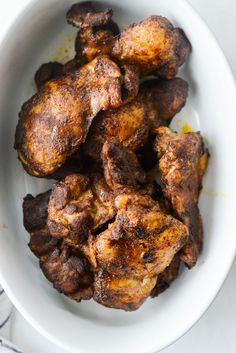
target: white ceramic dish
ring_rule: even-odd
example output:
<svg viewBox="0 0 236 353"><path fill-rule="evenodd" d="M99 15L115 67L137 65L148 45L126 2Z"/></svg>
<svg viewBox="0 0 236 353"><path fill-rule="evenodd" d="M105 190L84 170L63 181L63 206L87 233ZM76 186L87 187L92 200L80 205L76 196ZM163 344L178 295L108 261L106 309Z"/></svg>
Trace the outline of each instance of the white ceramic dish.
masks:
<svg viewBox="0 0 236 353"><path fill-rule="evenodd" d="M1 42L0 77L0 219L0 280L14 304L30 323L44 335L70 352L91 353L153 353L173 342L187 331L200 317L210 304L224 281L233 260L236 248L235 219L234 210L236 170L233 159L236 148L235 129L236 103L236 92L231 72L215 40L199 17L184 0L164 0L134 1L109 0L106 4L114 8L118 22L124 25L144 18L152 14L163 14L185 30L193 46L193 52L187 65L179 75L186 77L190 84L190 95L187 106L175 119L174 124L178 129L185 120L194 128L200 129L208 144L211 156L200 203L205 233L204 249L196 267L190 271L184 270L171 288L157 299L149 300L137 312L127 313L102 307L92 301L76 304L56 292L41 274L37 261L27 248L28 237L22 226L22 216L21 205L23 196L28 192L36 193L46 190L49 182L29 177L24 173L13 149L14 133L18 111L21 105L34 91L33 76L40 64L63 54L62 38L71 40L75 31L65 23L65 12L73 1L61 0L25 1L25 5L12 16L14 20L11 27Z"/></svg>

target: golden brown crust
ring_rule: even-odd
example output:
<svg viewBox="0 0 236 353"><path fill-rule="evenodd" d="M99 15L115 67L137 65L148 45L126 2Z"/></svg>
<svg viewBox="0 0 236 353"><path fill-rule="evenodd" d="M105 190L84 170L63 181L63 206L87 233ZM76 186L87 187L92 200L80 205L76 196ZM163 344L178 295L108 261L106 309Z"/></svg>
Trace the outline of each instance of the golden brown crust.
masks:
<svg viewBox="0 0 236 353"><path fill-rule="evenodd" d="M118 309L122 309L126 311L133 311L138 309L142 305L149 295L156 282L156 276L150 277L138 277L120 276L112 275L101 269L95 274L94 287L94 293L93 297L95 301L105 306Z"/></svg>
<svg viewBox="0 0 236 353"><path fill-rule="evenodd" d="M15 145L20 159L29 173L33 175L42 176L52 173L60 167L70 155L76 152L81 143L85 140L87 133L93 119L99 111L118 106L122 103L121 94L121 73L117 65L105 56L95 58L91 63L84 66L79 70L68 73L55 80L50 81L43 86L39 92L23 105L16 131Z"/></svg>
<svg viewBox="0 0 236 353"><path fill-rule="evenodd" d="M118 210L115 222L109 226L107 230L97 236L94 240L94 245L98 266L112 274L132 276L145 276L156 275L162 272L170 263L175 253L179 251L188 239L188 230L182 223L171 216L165 215L158 210L139 205L128 205Z"/></svg>
<svg viewBox="0 0 236 353"><path fill-rule="evenodd" d="M201 187L202 179L207 163L207 159L206 154L201 136L199 132L194 133L178 134L172 132L169 128L161 127L156 130L157 136L155 147L159 156L159 166L164 187L164 194L171 202L173 209L180 219L188 226L190 233L190 244L183 248L183 255L182 259L187 265L190 268L195 265L201 249L202 239L202 227L201 218L198 207L198 198Z"/></svg>

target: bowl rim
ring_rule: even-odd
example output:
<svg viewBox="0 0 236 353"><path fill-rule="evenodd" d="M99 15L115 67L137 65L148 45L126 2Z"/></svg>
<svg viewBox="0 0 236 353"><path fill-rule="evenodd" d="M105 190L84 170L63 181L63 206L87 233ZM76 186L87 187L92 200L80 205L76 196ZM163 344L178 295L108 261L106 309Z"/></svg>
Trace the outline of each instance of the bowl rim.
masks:
<svg viewBox="0 0 236 353"><path fill-rule="evenodd" d="M59 347L68 351L69 352L75 352L72 346L70 347L57 337L47 332L47 330L43 328L25 307L23 307L14 292L8 284L7 277L2 273L0 268L0 282L7 295L16 308L22 315L40 334ZM227 79L230 84L228 88L236 98L236 84L231 67L222 50L216 38L198 12L189 4L188 0L178 0L179 6L180 6L196 20L204 31L210 40L222 61L227 75ZM214 295L209 297L204 309L198 312L191 324L187 324L187 327L183 328L182 333L174 336L168 344L163 346L158 349L158 352L170 346L192 329L193 326L198 323L201 318L207 311L214 301L222 287L229 273L236 256L236 239L235 242L233 257L228 259L226 269L223 275L218 279L217 288ZM0 32L0 49L5 41L15 22L19 16L23 16L32 5L39 0L21 0L21 5L15 8L11 2L11 17L7 19L7 23L4 23L3 27ZM236 99L231 105L235 104L235 113L236 111ZM154 353L154 351L145 351L145 353Z"/></svg>

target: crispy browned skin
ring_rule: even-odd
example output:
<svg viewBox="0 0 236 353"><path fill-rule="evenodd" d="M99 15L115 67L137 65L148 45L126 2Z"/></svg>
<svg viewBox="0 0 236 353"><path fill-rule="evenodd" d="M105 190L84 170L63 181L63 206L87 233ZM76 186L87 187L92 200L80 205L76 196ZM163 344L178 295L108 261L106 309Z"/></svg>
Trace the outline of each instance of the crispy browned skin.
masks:
<svg viewBox="0 0 236 353"><path fill-rule="evenodd" d="M64 246L61 250L57 248L50 254L46 260L40 262L41 269L48 280L53 283L53 286L60 292L64 294L77 301L81 301L81 299L90 299L92 296L92 290L93 276L90 270L90 266L88 262L85 257L80 254L67 246Z"/></svg>
<svg viewBox="0 0 236 353"><path fill-rule="evenodd" d="M168 288L169 288L170 284L177 278L179 271L181 261L180 260L180 255L178 252L174 257L170 264L163 272L158 275L157 282L151 293L151 296L154 297L158 296L160 294Z"/></svg>
<svg viewBox="0 0 236 353"><path fill-rule="evenodd" d="M118 309L122 309L126 311L133 311L138 309L142 305L149 295L155 285L156 281L156 276L146 276L142 277L126 276L121 276L113 275L101 269L95 274L94 287L94 293L93 297L95 301L105 306Z"/></svg>
<svg viewBox="0 0 236 353"><path fill-rule="evenodd" d="M188 226L190 233L190 238L189 242L183 249L181 260L185 262L189 268L195 265L202 245L202 225L201 218L198 207L198 199L203 177L207 164L207 154L204 149L204 145L201 136L199 132L182 134L177 134L165 127L161 127L156 130L157 136L155 145L159 158L159 166L164 186L164 194L171 202L173 209L181 220Z"/></svg>
<svg viewBox="0 0 236 353"><path fill-rule="evenodd" d="M168 79L175 77L179 67L183 64L190 52L191 46L182 30L173 27L169 20L160 16L152 16L139 23L129 26L125 29L114 43L112 50L112 55L122 62L132 63L138 66L142 74L146 75L152 72L157 72L159 75Z"/></svg>
<svg viewBox="0 0 236 353"><path fill-rule="evenodd" d="M106 181L110 188L114 190L125 187L132 187L136 189L145 184L147 180L145 172L142 169L135 154L131 151L125 147L119 142L115 141L106 141L103 146L102 151L102 157L104 170L104 174Z"/></svg>
<svg viewBox="0 0 236 353"><path fill-rule="evenodd" d="M128 310L134 310L138 308L148 296L155 285L157 276L160 273L168 266L176 253L186 242L188 238L188 232L187 227L171 216L165 215L160 211L158 204L147 195L141 195L132 192L129 194L120 194L116 199L116 206L118 210L115 222L109 226L107 230L97 236L89 239L90 245L94 252L93 257L95 262L94 266L98 268L98 274L95 278L94 291L94 299L100 303L107 306Z"/></svg>
<svg viewBox="0 0 236 353"><path fill-rule="evenodd" d="M191 46L183 31L178 28L174 28L170 22L166 18L159 16L152 16L147 19L137 24L130 25L117 36L113 38L106 34L100 35L100 40L96 41L97 45L92 45L92 51L88 40L82 41L84 45L79 45L77 53L86 60L89 61L96 56L102 53L110 54L122 63L131 63L136 65L139 69L141 74L144 75L154 72L161 76L169 79L175 77L179 67L184 63L191 49ZM67 15L68 22L82 29L82 30L106 24L111 20L113 10L107 9L105 11L97 12L92 9L90 5L78 4L73 6ZM91 39L91 34L87 36Z"/></svg>
<svg viewBox="0 0 236 353"><path fill-rule="evenodd" d="M119 106L122 102L121 91L121 79L122 75L117 65L106 56L96 57L91 63L84 66L80 69L69 73L54 80L50 81L43 85L39 92L23 105L16 131L15 144L19 158L22 162L25 168L31 175L43 176L54 173L65 161L68 157L77 151L79 146L85 139L89 128L93 119L99 111Z"/></svg>
<svg viewBox="0 0 236 353"><path fill-rule="evenodd" d="M118 211L115 222L109 226L107 230L97 236L94 240L94 244L98 266L113 274L124 274L132 276L156 275L162 272L170 263L175 254L186 242L188 238L188 232L187 227L173 217L165 214L161 213L154 201L153 208L146 205L139 205L138 202L125 204L120 194L119 199ZM127 195L124 195L125 200Z"/></svg>
<svg viewBox="0 0 236 353"><path fill-rule="evenodd" d="M86 140L83 146L85 153L91 157L98 160L101 158L101 150L103 143L107 140L117 139L125 146L134 151L142 147L148 141L149 131L153 131L161 125L168 125L174 116L184 106L187 98L188 90L188 86L187 82L180 78L176 78L169 80L150 80L146 81L141 85L139 95L127 104L116 109L99 113L92 124ZM148 156L149 161L152 158Z"/></svg>
<svg viewBox="0 0 236 353"><path fill-rule="evenodd" d="M48 217L47 224L51 234L53 237L66 239L66 242L75 245L79 245L87 239L89 231L94 231L115 216L114 197L103 178L96 178L92 181L87 177L79 174L75 174L67 177L63 180L55 184L51 193L48 209Z"/></svg>

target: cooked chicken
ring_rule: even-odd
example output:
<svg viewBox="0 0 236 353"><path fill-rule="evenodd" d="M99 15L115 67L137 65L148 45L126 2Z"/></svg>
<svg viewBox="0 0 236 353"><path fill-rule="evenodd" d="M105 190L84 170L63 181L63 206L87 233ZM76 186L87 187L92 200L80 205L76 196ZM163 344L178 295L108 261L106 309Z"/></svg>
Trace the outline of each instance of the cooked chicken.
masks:
<svg viewBox="0 0 236 353"><path fill-rule="evenodd" d="M90 270L90 266L88 262L85 257L73 249L65 245L61 250L57 248L50 254L46 260L40 262L40 265L44 274L49 281L52 282L54 287L60 292L64 294L77 301L85 300L91 298L93 294L92 286L93 280L93 275Z"/></svg>
<svg viewBox="0 0 236 353"><path fill-rule="evenodd" d="M169 124L174 115L179 112L186 102L188 91L188 86L187 82L180 78L175 78L171 80L150 80L146 81L141 85L139 95L127 104L118 108L99 113L93 122L83 147L84 152L91 157L98 160L101 158L101 151L103 143L107 140L117 139L125 146L134 151L142 147L148 141L149 131L153 131L161 125L165 125ZM149 155L149 160L151 159Z"/></svg>
<svg viewBox="0 0 236 353"><path fill-rule="evenodd" d="M207 165L207 152L205 152L203 141L199 132L182 134L178 134L165 127L161 127L156 130L157 136L155 144L159 159L159 168L161 173L162 181L164 185L164 194L171 202L173 209L180 219L188 226L190 233L189 243L183 249L181 260L185 262L189 268L195 265L201 249L202 241L202 227L201 218L198 207L198 199L203 176Z"/></svg>
<svg viewBox="0 0 236 353"><path fill-rule="evenodd" d="M91 35L86 36L90 39L80 40L77 49L77 55L88 62L101 53L105 54L109 54L116 58L120 63L131 63L136 65L139 69L142 75L152 73L156 73L161 76L169 79L175 77L179 67L184 63L190 52L191 46L183 31L178 28L174 28L170 22L166 18L159 16L152 16L147 19L137 24L133 24L122 31L120 35L112 37L108 34L96 35L95 44L90 47L90 42ZM113 13L111 9L106 9L105 11L97 12L91 7L91 3L75 4L68 13L67 18L68 22L79 28L83 31L92 31L93 27L104 25L110 22Z"/></svg>
<svg viewBox="0 0 236 353"><path fill-rule="evenodd" d="M29 246L31 250L40 260L40 264L43 271L48 280L53 283L54 287L66 295L78 301L82 299L90 299L92 296L92 291L93 275L88 262L84 256L76 250L72 250L71 248L62 245L59 239L51 237L48 227L46 225L49 196L51 191L46 192L35 197L27 195L23 203L24 224L28 232L30 232L30 239Z"/></svg>
<svg viewBox="0 0 236 353"><path fill-rule="evenodd" d="M158 296L160 294L168 288L169 288L170 284L177 278L179 271L181 261L180 260L180 255L178 252L174 257L170 264L163 272L158 275L157 282L151 293L151 296L154 297Z"/></svg>
<svg viewBox="0 0 236 353"><path fill-rule="evenodd" d="M126 311L132 311L138 309L144 302L150 294L157 281L156 276L145 276L141 277L127 276L121 276L113 275L101 269L95 274L94 287L94 293L93 297L95 301L105 306L118 309L122 309Z"/></svg>
<svg viewBox="0 0 236 353"><path fill-rule="evenodd" d="M190 52L191 46L187 38L182 30L178 28L174 28L170 21L163 17L159 16L152 16L141 22L127 27L114 42L111 53L116 58L122 62L132 63L138 66L142 75L145 75L156 72L159 76L170 79L176 76L179 67L184 63Z"/></svg>
<svg viewBox="0 0 236 353"><path fill-rule="evenodd" d="M63 180L55 184L52 190L48 207L48 218L47 223L51 236L58 238L64 238L66 242L75 246L78 246L86 240L90 231L94 231L100 228L105 223L115 216L114 197L103 178L95 178L92 180L83 175L75 174L67 177Z"/></svg>
<svg viewBox="0 0 236 353"><path fill-rule="evenodd" d="M106 230L95 237L89 237L89 245L93 252L91 258L94 262L94 267L98 269L98 274L95 278L94 293L95 300L107 306L129 310L135 310L140 306L150 293L156 282L157 275L162 272L171 262L174 256L182 247L188 239L188 232L187 227L171 216L163 214L160 210L158 204L147 195L140 195L132 192L129 194L120 194L116 199L116 205L118 212L114 223L110 224Z"/></svg>
<svg viewBox="0 0 236 353"><path fill-rule="evenodd" d="M87 2L73 5L67 14L67 22L78 28L75 46L76 56L66 63L50 62L41 66L34 76L38 92L22 106L15 136L15 147L25 170L33 176L59 179L50 190L37 196L27 195L23 203L24 226L30 234L29 248L38 257L43 273L58 291L77 301L92 298L104 306L130 311L138 309L149 296L155 296L164 291L177 276L182 260L190 267L195 264L202 244L202 225L198 205L201 182L207 163L207 156L200 133L176 134L166 127L185 104L188 93L188 84L180 78L174 78L179 68L186 60L191 50L191 46L183 31L175 27L164 17L152 16L141 22L127 27L120 33L118 26L112 19L113 13L112 9L98 10L95 3ZM157 163L161 174L163 188L154 181L153 163ZM158 79L149 78L143 79L148 75L156 75Z"/></svg>
<svg viewBox="0 0 236 353"><path fill-rule="evenodd" d="M129 187L138 188L143 185L147 182L146 174L142 169L135 154L129 150L120 143L116 141L106 141L103 146L102 151L102 156L104 171L104 175L107 183L112 190L116 190L125 187Z"/></svg>
<svg viewBox="0 0 236 353"><path fill-rule="evenodd" d="M54 80L50 81L43 85L39 92L23 105L16 131L15 144L19 158L22 162L25 168L31 175L40 176L51 174L57 170L66 160L70 156L77 151L79 146L85 139L89 128L93 119L99 111L117 107L122 103L121 90L121 83L122 75L120 70L117 65L106 56L99 56L90 63L84 66L79 70L73 71Z"/></svg>
<svg viewBox="0 0 236 353"><path fill-rule="evenodd" d="M125 205L120 194L119 201L123 206L118 211L115 222L109 226L107 230L97 236L94 240L94 244L98 266L113 274L141 276L150 275L156 275L162 272L170 263L174 255L185 244L188 239L188 229L182 223L171 216L161 213L157 205L150 207L144 205L140 205L136 202L129 203Z"/></svg>

